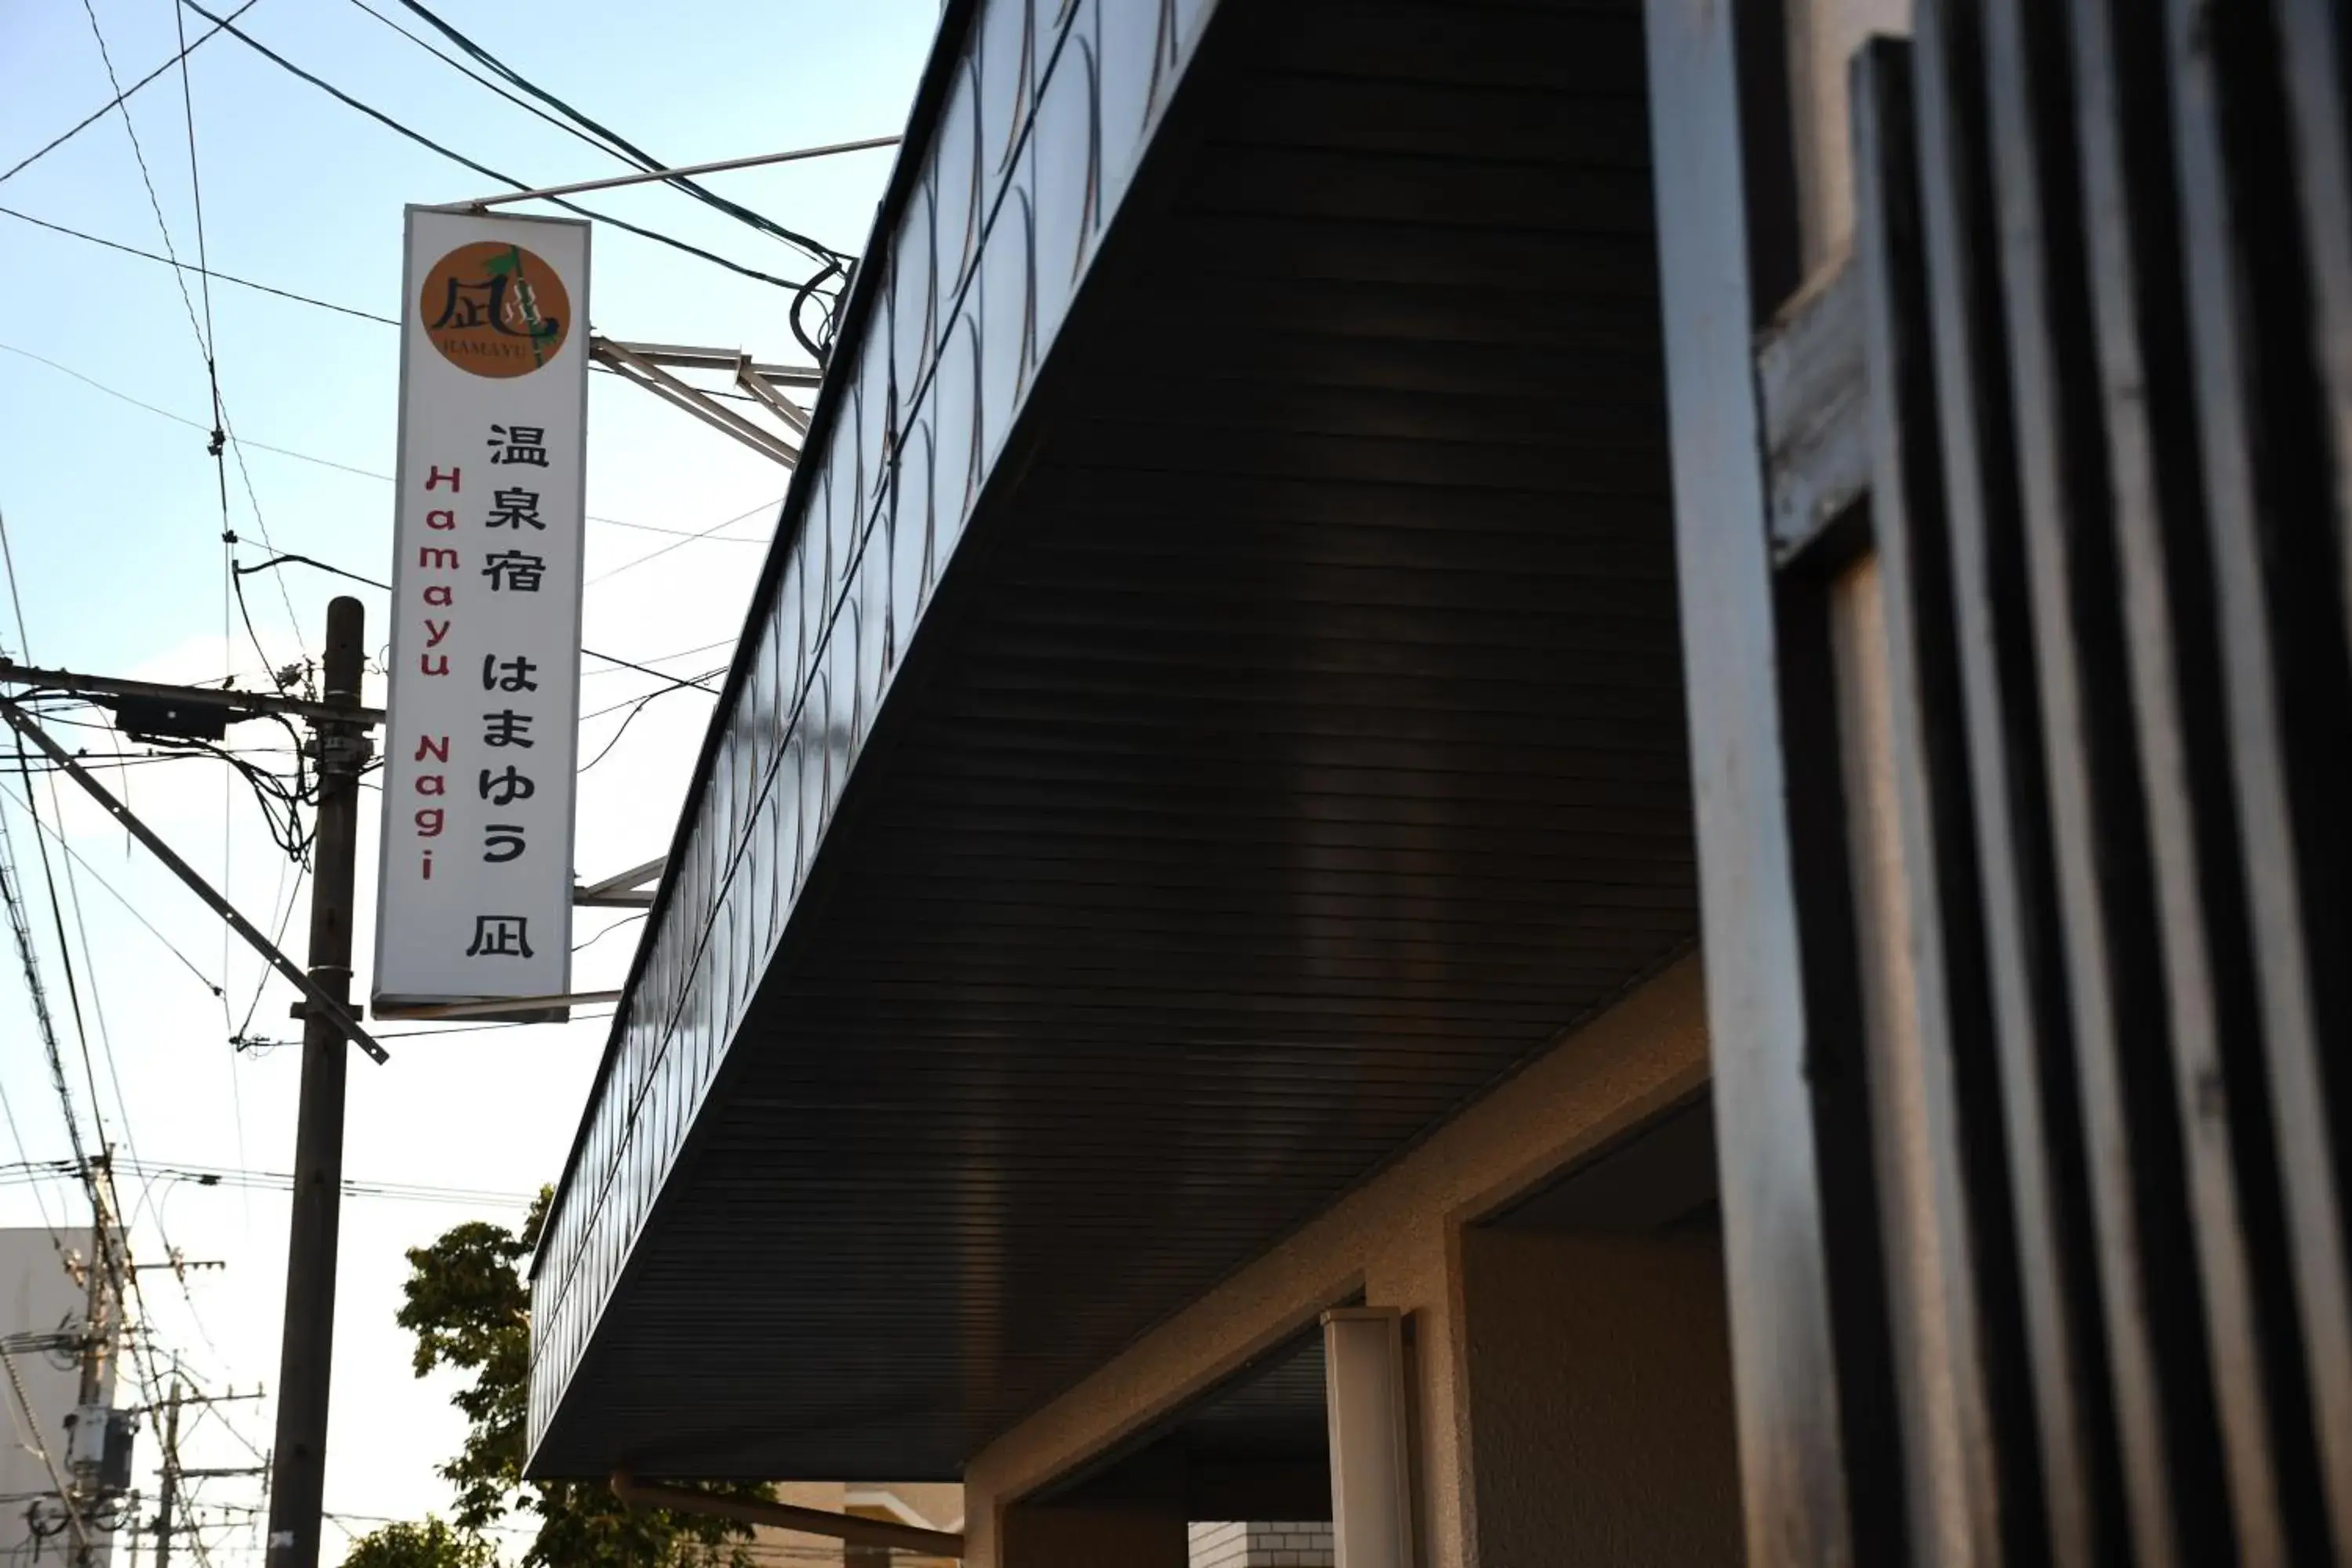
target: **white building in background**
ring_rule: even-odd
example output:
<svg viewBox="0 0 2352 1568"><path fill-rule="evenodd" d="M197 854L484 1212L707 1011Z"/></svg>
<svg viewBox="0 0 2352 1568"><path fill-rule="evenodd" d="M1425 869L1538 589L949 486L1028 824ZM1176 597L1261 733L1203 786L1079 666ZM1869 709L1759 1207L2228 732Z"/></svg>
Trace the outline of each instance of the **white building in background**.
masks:
<svg viewBox="0 0 2352 1568"><path fill-rule="evenodd" d="M72 1560L73 1542L68 1521L50 1468L69 1479L71 1422L79 1392L79 1360L87 1307L85 1288L76 1271L91 1255L91 1231L0 1227L0 1341L15 1379L0 1378L0 1405L5 1405L7 1441L0 1444L0 1568L30 1568L34 1563L65 1565ZM92 1521L92 1562L103 1565L110 1560L111 1536ZM106 1376L106 1402L111 1404L112 1367Z"/></svg>

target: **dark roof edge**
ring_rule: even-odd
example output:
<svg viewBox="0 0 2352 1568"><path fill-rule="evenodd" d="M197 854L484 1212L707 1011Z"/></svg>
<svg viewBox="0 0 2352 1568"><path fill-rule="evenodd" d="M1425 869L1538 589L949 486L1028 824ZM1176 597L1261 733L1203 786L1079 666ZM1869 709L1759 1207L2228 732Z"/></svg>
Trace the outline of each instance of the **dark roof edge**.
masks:
<svg viewBox="0 0 2352 1568"><path fill-rule="evenodd" d="M771 599L806 517L803 475L821 465L844 397L836 392L831 366L856 365L877 294L889 269L877 267L898 232L908 198L926 174L929 153L980 0L944 0L941 21L910 108L907 126L865 252L856 264L842 322L830 351L830 364L801 448L817 459L794 469L718 702L713 709L671 839L664 869L635 957L554 1194L559 1205L568 1191L629 1023L630 1012L655 943L650 940L671 903L699 807L709 787L713 765L747 670L741 650ZM545 1256L545 1232L528 1271L534 1282Z"/></svg>

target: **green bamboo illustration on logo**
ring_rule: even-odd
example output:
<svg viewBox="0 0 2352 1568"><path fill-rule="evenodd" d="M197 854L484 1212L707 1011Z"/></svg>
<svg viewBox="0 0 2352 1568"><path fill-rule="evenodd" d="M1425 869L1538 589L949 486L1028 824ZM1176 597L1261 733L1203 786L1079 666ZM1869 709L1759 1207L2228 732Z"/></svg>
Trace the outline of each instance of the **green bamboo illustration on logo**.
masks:
<svg viewBox="0 0 2352 1568"><path fill-rule="evenodd" d="M556 324L545 321L539 312L535 289L524 275L522 254L518 247L510 247L505 256L490 258L486 264L488 271L494 277L504 276L510 279L531 347L535 367L545 363L543 342L557 335L560 330Z"/></svg>

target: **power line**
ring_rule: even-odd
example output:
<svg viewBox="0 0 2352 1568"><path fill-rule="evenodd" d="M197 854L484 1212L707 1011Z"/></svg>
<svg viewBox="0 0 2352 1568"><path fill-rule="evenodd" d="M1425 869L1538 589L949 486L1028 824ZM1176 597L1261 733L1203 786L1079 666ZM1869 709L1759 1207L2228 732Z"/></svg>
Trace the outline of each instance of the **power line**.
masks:
<svg viewBox="0 0 2352 1568"><path fill-rule="evenodd" d="M466 1188L436 1184L346 1178L342 1184L346 1195L397 1201L485 1206L526 1207L537 1199L535 1193ZM133 1159L117 1163L142 1178L230 1189L244 1188L258 1191L292 1191L296 1179L291 1173L259 1171L238 1167L160 1162L149 1164ZM75 1163L67 1160L28 1161L0 1166L0 1185L27 1184L73 1178Z"/></svg>
<svg viewBox="0 0 2352 1568"><path fill-rule="evenodd" d="M222 31L223 25L217 25L125 89L121 89L111 100L0 174L0 183L4 183L68 142L184 59L185 56ZM251 9L257 0L245 0L227 18L232 21Z"/></svg>
<svg viewBox="0 0 2352 1568"><path fill-rule="evenodd" d="M207 242L204 215L184 11L174 5L173 14L180 47L180 68L194 216L198 247L197 268L204 307L203 334L215 428L226 429L217 373L216 336L212 306ZM225 468L220 474L220 500L224 531L228 528ZM172 249L166 234L166 256L176 264ZM223 468L215 449L215 468ZM184 293L184 274L178 277ZM129 124L127 107L122 112Z"/></svg>
<svg viewBox="0 0 2352 1568"><path fill-rule="evenodd" d="M641 706L646 702L676 690L693 689L714 696L718 693L702 682L726 672L727 666L719 666L694 677L664 677L667 684L649 692L618 701L581 715L581 722L584 723L632 706ZM659 676L664 672L647 671Z"/></svg>
<svg viewBox="0 0 2352 1568"><path fill-rule="evenodd" d="M201 16L219 24L234 37L286 70L404 137L478 174L518 191L532 188L523 182L467 157L363 102L292 62L206 9L195 0L177 0ZM743 265L670 236L603 214L562 198L550 198L555 205L691 255L737 273L782 289L798 290L801 285Z"/></svg>
<svg viewBox="0 0 2352 1568"><path fill-rule="evenodd" d="M25 965L29 998L34 1004L37 1021L47 1028L46 997L41 988L28 931L24 922L15 887L16 878L12 847L5 829L5 815L0 815L0 901L4 901L14 931L18 934L19 955ZM20 1160L29 1157L22 1130L4 1082L0 1082L0 1119L4 1119ZM49 1218L45 1195L36 1192L36 1203L45 1228L49 1231L54 1247L60 1226Z"/></svg>
<svg viewBox="0 0 2352 1568"><path fill-rule="evenodd" d="M587 579L585 585L593 585L644 565L695 541L707 538L723 529L780 506L783 498L780 497L774 500L764 501L754 507L667 545L656 549Z"/></svg>
<svg viewBox="0 0 2352 1568"><path fill-rule="evenodd" d="M175 5L173 11L182 47L181 63L184 121L198 254L197 267L204 306L203 339L214 422L209 449L215 464L221 531L225 542L233 537L223 450L225 440L234 441L233 426L226 411L218 376L216 339L210 287L211 280L193 105L193 92L186 56L184 13ZM274 550L241 445L235 446L234 454L257 530ZM232 574L230 581L242 620L266 670L271 667L243 596L241 580ZM299 619L282 579L277 584L299 652L303 649ZM167 232L165 236L166 257L176 265ZM185 276L175 272L175 278L185 293Z"/></svg>
<svg viewBox="0 0 2352 1568"><path fill-rule="evenodd" d="M243 576L235 555L236 536L228 524L224 495L222 541L227 559L228 578L237 614L263 670L275 679L273 663L262 644L251 617L242 585Z"/></svg>
<svg viewBox="0 0 2352 1568"><path fill-rule="evenodd" d="M677 684L690 685L716 695L716 691L702 683L709 678L710 672L692 678L680 678L646 665L583 648L583 653L617 668L651 676Z"/></svg>
<svg viewBox="0 0 2352 1568"><path fill-rule="evenodd" d="M0 902L5 904L53 1086L59 1099L67 1132L78 1166L87 1167L87 1156L72 1104L36 945L18 885L19 878L5 816L0 813ZM6 1115L13 1133L18 1132L12 1108Z"/></svg>
<svg viewBox="0 0 2352 1568"><path fill-rule="evenodd" d="M91 1113L98 1121L101 1148L105 1143L102 1105L91 1067L88 1037L84 1028L71 948L66 942L63 910L51 873L47 844L39 835L44 826L32 795L31 776L26 773L24 804L37 831L37 842L57 928L57 936L91 1098ZM83 955L83 964L90 975L92 1005L127 1141L130 1135L129 1113L103 1012L73 862L68 858L66 868L68 888ZM9 598L16 620L17 650L27 659L31 657L19 580L13 560L13 550L4 516L0 516L0 566L5 566ZM51 809L62 829L63 815L53 773L49 778ZM25 755L18 745L20 770Z"/></svg>
<svg viewBox="0 0 2352 1568"><path fill-rule="evenodd" d="M647 656L649 662L656 664L672 659L684 658L732 645L739 639L730 637L690 648L664 654ZM624 668L667 678L668 673L639 665L631 665ZM600 676L618 673L617 668L588 672L584 679L591 679Z"/></svg>
<svg viewBox="0 0 2352 1568"><path fill-rule="evenodd" d="M53 232L147 260L292 301L379 324L399 327L399 320L205 267L199 267L0 205L0 214ZM751 395L718 388L701 388L701 395L764 407L768 405ZM591 520L656 532L673 531L650 525L598 518ZM590 364L593 372L608 375L621 374L614 367L597 360ZM263 450L284 451L257 443L247 443ZM390 478L371 473L369 477Z"/></svg>
<svg viewBox="0 0 2352 1568"><path fill-rule="evenodd" d="M103 1267L111 1278L116 1303L136 1301L142 1322L150 1318L141 1281L127 1256L117 1258L118 1246L127 1253L128 1237L118 1194L113 1193L112 1154L106 1135L103 1109L82 1014L76 968L46 838L37 831L36 839L51 912L101 1152L95 1167L84 1158L79 1168L89 1193L93 1216L93 1267ZM70 859L66 867L68 889L91 985L92 1006L99 1024L101 1048L116 1097L124 1142L136 1158L135 1132L105 1017L74 868ZM0 515L0 566L4 566L20 651L29 657L29 638L5 515ZM52 1028L44 1039L68 1132L78 1154L83 1152ZM42 828L20 734L16 747L28 816ZM50 778L51 806L62 827L63 815L53 774ZM138 1367L148 1389L156 1385L152 1364ZM134 1364L142 1360L142 1345L134 1339L130 1343ZM157 1231L168 1251L172 1246L158 1215ZM28 947L27 983L37 984ZM110 1236L110 1224L121 1228L121 1235ZM26 935L21 920L16 921L20 940Z"/></svg>
<svg viewBox="0 0 2352 1568"><path fill-rule="evenodd" d="M127 95L117 79L109 50L91 0L82 1L110 84L115 89L115 106L119 110L168 255L176 262L176 255L152 177L124 99ZM182 278L179 281L180 292L209 370L213 353L208 338L198 324L194 302Z"/></svg>
<svg viewBox="0 0 2352 1568"><path fill-rule="evenodd" d="M134 397L46 356L0 342L0 351L42 364L80 382L110 397L195 430L204 431L207 428L203 423ZM390 482L390 476L287 448L236 438L237 447L247 447L362 477Z"/></svg>
<svg viewBox="0 0 2352 1568"><path fill-rule="evenodd" d="M225 994L223 987L207 977L193 960L141 912L136 904L116 889L84 858L59 832L34 816L27 802L0 785L0 797L25 809L38 831L55 837L63 853L112 896L131 916L171 952L195 978L217 997Z"/></svg>
<svg viewBox="0 0 2352 1568"><path fill-rule="evenodd" d="M87 1158L46 1005L37 1004L44 1026L44 1042L70 1141L77 1152L76 1167L89 1189L97 1234L95 1268L102 1266L110 1276L116 1302L136 1302L142 1322L152 1322L141 1278L127 1258L128 1224L121 1219L126 1210L114 1192L113 1155L107 1148L102 1098L98 1087L80 1006L72 948L64 930L64 900L59 897L45 839L37 838L69 994L102 1152L95 1163ZM120 1114L123 1140L132 1157L134 1173L144 1169L138 1163L134 1123L104 1015L102 997L74 868L75 858L68 859L67 879L84 961L93 987L92 1002ZM16 614L18 641L30 650L21 599L21 581L15 569L4 518L0 518L0 565L5 566L10 600ZM39 996L37 969L12 879L7 884L8 911L26 954L27 985ZM130 1353L149 1390L159 1385L142 1340L129 1340ZM25 772L25 806L37 831L46 829L34 798L30 773ZM268 780L233 755L219 752L247 775L258 792ZM153 1221L165 1248L176 1255L159 1209ZM184 1280L181 1285L193 1315L196 1305ZM0 814L0 849L5 845L5 814ZM52 810L60 810L52 778ZM295 826L291 799L288 803L289 826ZM17 755L21 772L26 763L20 743ZM123 1231L120 1238L108 1233L118 1225ZM152 1197L154 1177L145 1178ZM60 847L70 850L59 833Z"/></svg>
<svg viewBox="0 0 2352 1568"><path fill-rule="evenodd" d="M192 429L205 430L203 423L137 398L51 358L1 342L0 352L16 355L70 377L108 396ZM781 496L702 530L687 531L593 514L585 517L589 522L674 536L686 542L712 539L719 531L781 505ZM289 448L238 437L237 445L386 483L394 482L393 476ZM383 584L344 572L300 554L284 553L278 559L312 565L380 588ZM667 552L665 548L614 569L593 581L597 581ZM769 541L764 537L719 540L715 542L764 544Z"/></svg>
<svg viewBox="0 0 2352 1568"><path fill-rule="evenodd" d="M682 689L708 689L692 681L680 680L639 697L630 703L622 703L583 717L583 722L626 705L631 710L597 755L576 771L582 774L606 760L635 721L652 701ZM724 673L722 667L710 674Z"/></svg>
<svg viewBox="0 0 2352 1568"><path fill-rule="evenodd" d="M36 845L51 908L59 959L65 973L69 1006L89 1085L91 1114L96 1123L101 1152L106 1142L102 1105L98 1093L71 949L65 936L62 902L58 897L46 838L37 833ZM86 1156L74 1114L71 1096L53 1026L45 1004L39 1008L55 1088L78 1158ZM20 735L14 748L27 802L31 805L34 787ZM37 984L27 933L20 928L20 943L26 946L27 984ZM5 520L0 520L0 556L6 553ZM16 606L20 648L24 638L21 601ZM13 569L8 575L11 596L16 595ZM37 809L31 814L38 826Z"/></svg>
<svg viewBox="0 0 2352 1568"><path fill-rule="evenodd" d="M187 760L198 754L234 759L288 756L294 753L285 748L222 748L139 752L77 752L77 760L91 765L111 766L119 770L139 767L152 767ZM45 777L53 773L68 771L42 758L27 758L33 776ZM73 728L110 731L111 727L85 721L68 720L59 716L54 721Z"/></svg>
<svg viewBox="0 0 2352 1568"><path fill-rule="evenodd" d="M587 521L626 530L665 535L689 541L712 539L713 530L686 530L607 517L591 515ZM740 537L713 540L712 542L764 544L769 542L765 535L755 538ZM737 517L717 526L724 528L775 503L763 503L754 513ZM745 396L741 401L753 402L758 401Z"/></svg>
<svg viewBox="0 0 2352 1568"><path fill-rule="evenodd" d="M491 71L607 141L625 163L633 159L639 169L652 173L670 166L555 96L532 83L426 7L420 0L400 0L403 5ZM664 182L721 212L798 248L813 259L832 265L835 270L851 258L805 236L798 234L731 200L719 196L685 175L674 175Z"/></svg>
<svg viewBox="0 0 2352 1568"><path fill-rule="evenodd" d="M229 1041L233 1048L248 1039L252 1023L273 972L265 964L257 980L253 996L243 1019L237 1026ZM309 868L297 865L294 889L288 892L272 940L272 945L282 949L286 933L296 903L299 899L302 879L308 875ZM240 1152L243 1146L240 1131Z"/></svg>
<svg viewBox="0 0 2352 1568"><path fill-rule="evenodd" d="M37 1416L29 1399L14 1360L5 1345L0 1345L0 1363L30 1436L32 1450L43 1464L66 1509L78 1543L86 1548L89 1541L89 1527L80 1513L76 1493L68 1489L49 1450Z"/></svg>
<svg viewBox="0 0 2352 1568"><path fill-rule="evenodd" d="M642 910L628 915L613 922L584 941L573 944L571 951L577 953L600 942L605 937L646 919L649 911Z"/></svg>
<svg viewBox="0 0 2352 1568"><path fill-rule="evenodd" d="M289 563L307 565L336 576L389 592L388 584L299 554L288 552L252 566L237 565L233 569L240 576ZM668 673L583 647L581 651L584 656L599 659L610 665L638 671L662 679L674 679ZM698 677L688 684L698 684L703 678Z"/></svg>
<svg viewBox="0 0 2352 1568"><path fill-rule="evenodd" d="M334 312L395 327L400 324L396 320L213 269L207 266L191 264L75 229L0 205L0 214L66 236L188 272Z"/></svg>
<svg viewBox="0 0 2352 1568"><path fill-rule="evenodd" d="M638 166L624 154L570 122L550 113L466 65L362 0L351 0L355 6L465 77L568 135L634 168Z"/></svg>
<svg viewBox="0 0 2352 1568"><path fill-rule="evenodd" d="M66 1085L66 1058L57 1046L57 1022L49 1014L49 992L40 977L40 951L33 943L33 931L24 911L24 900L16 889L16 852L9 840L7 816L0 816L0 902L6 904L10 932L16 940L16 957L24 965L24 989L33 1004L33 1021L40 1031L40 1046L49 1066L49 1079L66 1119L66 1142L73 1146L74 1165L86 1170L90 1162L82 1144L82 1125L73 1114L73 1095ZM16 1131L16 1112L9 1109L9 1131Z"/></svg>
<svg viewBox="0 0 2352 1568"><path fill-rule="evenodd" d="M241 576L276 568L287 564L307 565L334 576L388 592L388 584L331 564L300 553L284 552L259 563L249 565L239 563L235 568L236 574Z"/></svg>
<svg viewBox="0 0 2352 1568"><path fill-rule="evenodd" d="M108 1069L108 1079L116 1098L118 1117L124 1146L136 1155L132 1119L111 1041L95 957L89 938L83 903L79 889L79 874L73 858L68 857L65 867L67 894L71 906L77 942L80 947L82 970L89 979L92 1014L98 1027L101 1057ZM51 794L51 810L62 826L63 814L54 773L47 781ZM94 1084L92 1089L94 1114L99 1101ZM46 826L35 817L37 831ZM85 1065L87 1069L87 1047L85 1043Z"/></svg>
<svg viewBox="0 0 2352 1568"><path fill-rule="evenodd" d="M219 385L216 352L212 331L208 279L205 283L205 307L204 322L200 324L153 182L110 54L92 0L82 2L111 86L116 89L116 102L169 260L174 267L174 279L205 363L213 408L208 453L215 461L223 532L228 531L228 502L224 447L234 443L234 428L227 416ZM256 525L267 543L269 531L240 450L236 455L241 479L252 508ZM300 645L299 625L289 596L278 584L299 648ZM188 133L193 183L195 158L192 103L189 100ZM199 271L204 268L200 187L195 204L200 249ZM182 48L180 56L184 89L187 48L184 26L179 33ZM235 31L225 18L213 18L223 27Z"/></svg>

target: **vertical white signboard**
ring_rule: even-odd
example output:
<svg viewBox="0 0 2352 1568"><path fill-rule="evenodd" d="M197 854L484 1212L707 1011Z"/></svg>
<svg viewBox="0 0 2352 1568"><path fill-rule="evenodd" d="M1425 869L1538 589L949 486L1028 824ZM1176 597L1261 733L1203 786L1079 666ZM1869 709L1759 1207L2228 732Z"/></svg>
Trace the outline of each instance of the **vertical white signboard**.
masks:
<svg viewBox="0 0 2352 1568"><path fill-rule="evenodd" d="M409 208L406 231L393 621L373 1007L388 1017L435 1005L553 996L569 992L572 869L583 579L589 237L585 222Z"/></svg>

